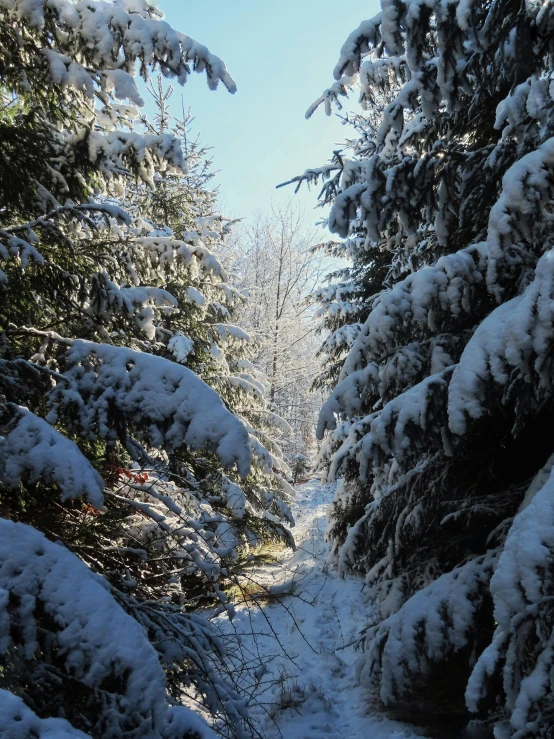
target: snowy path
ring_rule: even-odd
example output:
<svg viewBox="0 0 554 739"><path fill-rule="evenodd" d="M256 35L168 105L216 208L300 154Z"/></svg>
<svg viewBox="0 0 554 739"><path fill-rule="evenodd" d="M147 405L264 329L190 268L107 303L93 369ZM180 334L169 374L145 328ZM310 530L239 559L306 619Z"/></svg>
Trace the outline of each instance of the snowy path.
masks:
<svg viewBox="0 0 554 739"><path fill-rule="evenodd" d="M250 572L253 581L262 582L274 592L288 592L291 579L296 583L293 596L284 594L259 606L254 602L239 605L232 626L241 637L243 649L255 672L254 686L249 687L259 704L250 708L264 739L319 739L323 737L347 739L415 739L417 735L401 724L367 714L369 700L355 680L356 653L352 647L345 647L365 624L367 618L360 594L362 580L355 577L339 578L335 572L326 572L325 563L326 546L324 540L326 508L332 497L332 488L315 480L297 487L297 499L294 509L296 524L294 532L298 549L279 565L258 568ZM221 618L220 625L223 631L229 631L229 622Z"/></svg>

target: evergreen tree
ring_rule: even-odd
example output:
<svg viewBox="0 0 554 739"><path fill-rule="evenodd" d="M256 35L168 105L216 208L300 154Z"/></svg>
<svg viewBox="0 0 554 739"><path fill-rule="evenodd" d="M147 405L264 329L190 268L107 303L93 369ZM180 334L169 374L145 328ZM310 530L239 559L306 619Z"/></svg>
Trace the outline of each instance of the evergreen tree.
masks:
<svg viewBox="0 0 554 739"><path fill-rule="evenodd" d="M192 68L206 73L211 89L221 80L231 92L235 86L220 59L188 37L173 30L145 0L75 3L64 0L0 0L0 141L0 365L0 734L123 737L208 737L214 733L183 704L205 707L221 733L238 736L248 730L247 700L235 691L221 643L207 621L192 611L207 601L234 615L224 587L240 566L240 553L266 536L290 537L280 520L288 520L286 468L266 432L273 426L260 379L248 367L248 336L230 320L241 297L210 247L221 241L229 224L217 214L194 153L181 146L181 127L157 120L153 129L136 112L142 101L133 77L137 63L145 81L151 69L184 84Z"/></svg>
<svg viewBox="0 0 554 739"><path fill-rule="evenodd" d="M197 374L220 395L226 405L245 425L250 435L249 443L253 454L250 475L240 483L246 496L250 522L256 533L236 518L234 526L243 529L240 539L245 543L270 536L282 538L290 542L289 535L277 519L293 522L289 509L282 499L291 493L285 478L290 472L274 438L284 423L270 410L269 381L252 363L255 347L253 339L233 321L242 317L248 302L244 292L233 285L217 254L225 251L223 241L234 223L216 213L216 192L207 189L211 176L205 149L190 140L188 133L190 115L176 120L167 108L173 89L164 90L159 77L157 86L150 88L159 111L152 125L145 119L144 125L154 135L171 134L183 141L187 167L186 173L166 172L156 177L156 189L152 192L141 183L133 189L129 202L118 203L136 216L130 227L120 227L109 235L113 273L121 282L128 280L143 294L143 282L154 286L155 296L160 290L169 290L179 308L163 305L159 311L151 301L135 318L141 336L133 339L143 351L150 351L185 365ZM109 286L94 303L99 321L113 320L109 305L120 307L119 293L113 293L114 283L110 281ZM218 488L213 476L221 478L221 469L206 467L206 455L189 454L188 460L209 489ZM113 336L113 324L108 333Z"/></svg>
<svg viewBox="0 0 554 739"><path fill-rule="evenodd" d="M324 434L329 476L339 480L328 529L338 566L364 571L373 616L361 638L360 678L376 690L383 703L413 720L442 726L466 722L472 714L494 725L496 737L550 736L554 725L554 637L553 633L554 487L551 427L553 419L553 288L552 214L554 191L553 5L498 2L413 2L382 0L382 13L360 25L345 42L335 72L336 81L310 109L337 101L352 88L359 89L363 110L386 101L379 121L356 119L362 135L350 158L338 153L328 166L306 172L298 181L327 180L322 199L332 202L329 229L347 240L341 249L355 260L343 283L321 294L324 304L338 316L325 351L334 357L338 380L321 413L319 433Z"/></svg>

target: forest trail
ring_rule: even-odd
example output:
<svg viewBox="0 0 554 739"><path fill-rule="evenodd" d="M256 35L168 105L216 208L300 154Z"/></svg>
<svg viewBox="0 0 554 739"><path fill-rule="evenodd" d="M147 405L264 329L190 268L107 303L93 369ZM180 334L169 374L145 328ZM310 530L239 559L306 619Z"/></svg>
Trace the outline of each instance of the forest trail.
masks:
<svg viewBox="0 0 554 739"><path fill-rule="evenodd" d="M341 577L326 568L327 545L324 541L327 507L333 497L333 487L313 480L296 488L297 498L293 508L296 524L294 531L297 548L278 564L254 568L247 572L252 581L268 587L274 596L264 602L251 601L238 605L232 624L223 616L218 621L223 634L235 630L242 642L243 656L255 665L255 686L244 684L244 689L252 694L251 713L264 739L335 739L417 739L418 735L402 724L369 714L369 701L364 689L356 684L355 665L358 656L353 647L348 645L367 622L367 611L361 596L363 580L354 576Z"/></svg>

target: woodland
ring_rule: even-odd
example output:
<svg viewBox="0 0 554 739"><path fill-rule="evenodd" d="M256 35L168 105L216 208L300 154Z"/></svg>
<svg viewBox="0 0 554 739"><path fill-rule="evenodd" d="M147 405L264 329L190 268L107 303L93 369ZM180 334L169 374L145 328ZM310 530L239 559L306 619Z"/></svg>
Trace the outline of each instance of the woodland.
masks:
<svg viewBox="0 0 554 739"><path fill-rule="evenodd" d="M344 41L329 83L305 116L341 114L345 139L324 164L290 176L288 203L246 219L225 216L209 147L180 99L183 86L206 84L217 95L235 94L238 85L220 57L166 21L162 10L144 0L0 0L0 738L5 739L283 739L554 738L554 0L381 0L381 11L370 19L359 2L360 23ZM310 187L326 231L311 231L293 194Z"/></svg>

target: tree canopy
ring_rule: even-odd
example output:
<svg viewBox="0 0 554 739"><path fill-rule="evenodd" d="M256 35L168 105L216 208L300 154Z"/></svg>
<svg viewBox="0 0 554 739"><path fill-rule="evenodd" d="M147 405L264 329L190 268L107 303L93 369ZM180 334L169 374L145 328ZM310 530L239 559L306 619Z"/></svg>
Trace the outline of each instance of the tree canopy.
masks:
<svg viewBox="0 0 554 739"><path fill-rule="evenodd" d="M234 616L227 592L250 549L275 538L291 544L288 469L271 434L279 420L269 411L266 380L251 362L252 340L232 319L247 298L230 279L217 253L232 223L218 212L204 150L187 137L187 120L173 117L167 106L172 91L161 80L185 83L193 70L204 74L213 90L221 80L231 93L236 88L222 61L201 44L169 27L158 10L142 0L91 2L6 0L0 3L0 149L0 480L1 484L0 621L1 688L0 732L12 736L20 720L30 732L111 737L212 737L208 724L186 706L203 706L220 734L238 736L251 729L246 702L235 688L222 643L209 621L195 612L200 603ZM154 71L161 74L159 85L148 83L158 110L152 122L137 112L144 104L135 81L137 71L146 82Z"/></svg>
<svg viewBox="0 0 554 739"><path fill-rule="evenodd" d="M365 571L367 596L377 607L362 638L362 679L376 688L383 703L416 721L468 721L469 713L494 721L498 737L547 736L553 721L552 682L552 498L550 425L552 421L552 209L553 187L552 6L506 2L381 2L381 14L360 24L343 45L332 84L308 111L308 117L321 103L329 110L352 90L359 92L360 114L347 117L354 130L350 150L335 153L330 163L294 179L299 183L323 181L322 202L331 204L329 229L345 240L328 248L353 260L319 296L332 334L322 349L336 368L326 374L333 390L322 409L319 427L329 479L339 480L329 528L339 568Z"/></svg>

